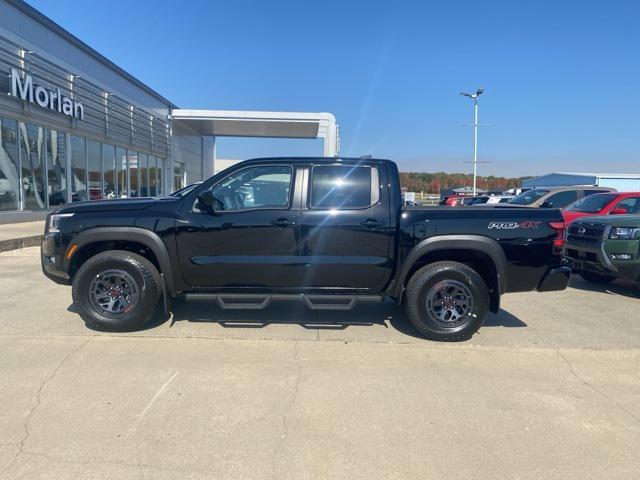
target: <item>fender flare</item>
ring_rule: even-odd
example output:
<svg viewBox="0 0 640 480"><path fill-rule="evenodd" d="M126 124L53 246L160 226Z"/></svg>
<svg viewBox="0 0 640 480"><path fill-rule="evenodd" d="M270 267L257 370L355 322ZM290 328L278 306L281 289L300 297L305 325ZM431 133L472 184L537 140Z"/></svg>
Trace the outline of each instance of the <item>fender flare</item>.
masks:
<svg viewBox="0 0 640 480"><path fill-rule="evenodd" d="M482 235L454 235L443 235L430 237L421 241L410 250L406 256L398 275L397 281L394 286L393 296L396 298L401 298L404 287L408 279L409 272L415 263L422 257L427 254L441 250L455 250L476 251L487 255L493 262L496 268L498 289L498 296L506 291L507 281L507 260L503 250L496 240Z"/></svg>
<svg viewBox="0 0 640 480"><path fill-rule="evenodd" d="M74 244L78 246L78 250L87 245L93 243L109 241L130 241L142 244L153 252L159 264L160 268L167 290L172 297L175 293L174 278L170 257L167 249L161 238L154 232L145 228L135 227L98 227L83 231L72 238L70 245ZM70 261L66 260L65 270L68 270Z"/></svg>

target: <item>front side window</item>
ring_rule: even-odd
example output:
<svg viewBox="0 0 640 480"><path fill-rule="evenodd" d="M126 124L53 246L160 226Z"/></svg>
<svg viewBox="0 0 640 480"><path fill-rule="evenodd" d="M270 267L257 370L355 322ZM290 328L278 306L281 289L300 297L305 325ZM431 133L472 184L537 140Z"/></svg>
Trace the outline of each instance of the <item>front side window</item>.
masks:
<svg viewBox="0 0 640 480"><path fill-rule="evenodd" d="M617 204L614 208L616 209L625 210L626 214L640 214L640 197L631 197L625 199Z"/></svg>
<svg viewBox="0 0 640 480"><path fill-rule="evenodd" d="M554 208L563 208L573 202L577 199L577 192L573 190L559 192L550 196L546 201Z"/></svg>
<svg viewBox="0 0 640 480"><path fill-rule="evenodd" d="M234 211L258 208L284 209L289 208L292 179L292 168L288 166L257 166L244 169L229 176L211 189L215 204L214 207L216 211Z"/></svg>
<svg viewBox="0 0 640 480"><path fill-rule="evenodd" d="M366 166L332 166L318 165L312 168L310 207L320 209L352 209L365 208L373 205L379 201L379 176L377 168Z"/></svg>

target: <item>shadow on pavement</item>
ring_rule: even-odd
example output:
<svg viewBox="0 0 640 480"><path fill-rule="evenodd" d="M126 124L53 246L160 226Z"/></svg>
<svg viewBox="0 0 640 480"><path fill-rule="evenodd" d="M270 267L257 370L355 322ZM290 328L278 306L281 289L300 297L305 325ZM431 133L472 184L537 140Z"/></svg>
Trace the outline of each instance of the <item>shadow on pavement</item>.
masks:
<svg viewBox="0 0 640 480"><path fill-rule="evenodd" d="M601 284L591 283L585 280L577 274L573 274L570 283L570 287L580 290L595 292L599 292L611 295L618 295L633 298L640 298L640 284L627 280L620 279L608 284L603 285Z"/></svg>
<svg viewBox="0 0 640 480"><path fill-rule="evenodd" d="M344 330L350 327L379 325L386 328L390 327L405 335L417 338L423 338L408 320L403 307L398 307L392 300L374 304L362 304L349 311L329 311L311 310L302 304L295 302L275 302L262 310L223 310L214 302L189 302L179 298L173 301L172 306L173 318L160 311L142 330L152 330L171 319L172 325L184 321L198 323L216 323L225 328L259 329L274 324L296 324L306 329L333 330ZM498 314L489 313L487 320L482 328L493 327L519 328L528 327L526 323L505 310L501 310ZM76 307L72 304L66 309L70 312L78 313ZM104 331L93 326L87 325L89 329L96 331Z"/></svg>
<svg viewBox="0 0 640 480"><path fill-rule="evenodd" d="M187 302L178 298L173 304L173 323L184 321L217 323L226 328L261 328L273 324L296 324L308 329L341 330L356 326L369 326L378 325L387 328L391 327L403 334L417 338L423 338L416 330L408 319L403 308L390 301L377 304L362 304L349 311L325 311L311 310L301 304L293 302L275 302L263 310L226 310L219 308L214 302ZM528 325L504 309L497 314L490 313L484 327L524 327ZM152 328L164 322L165 318L150 323L147 328Z"/></svg>

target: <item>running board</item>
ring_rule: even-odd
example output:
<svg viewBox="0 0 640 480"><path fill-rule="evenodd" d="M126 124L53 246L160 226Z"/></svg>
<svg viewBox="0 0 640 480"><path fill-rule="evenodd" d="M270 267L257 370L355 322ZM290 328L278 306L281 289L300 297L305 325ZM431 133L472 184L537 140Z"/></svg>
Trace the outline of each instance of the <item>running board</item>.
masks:
<svg viewBox="0 0 640 480"><path fill-rule="evenodd" d="M185 294L185 300L206 301L215 301L223 309L245 309L258 310L266 308L273 301L303 301L307 307L313 310L350 310L355 307L357 303L364 303L381 302L384 296L354 295L346 295L290 294L276 294L272 295L264 294L221 294L198 292Z"/></svg>

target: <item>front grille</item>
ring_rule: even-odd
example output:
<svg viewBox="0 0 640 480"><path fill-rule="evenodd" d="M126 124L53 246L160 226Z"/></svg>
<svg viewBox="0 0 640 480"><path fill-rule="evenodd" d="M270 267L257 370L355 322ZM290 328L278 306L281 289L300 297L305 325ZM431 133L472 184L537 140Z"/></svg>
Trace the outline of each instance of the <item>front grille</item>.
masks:
<svg viewBox="0 0 640 480"><path fill-rule="evenodd" d="M600 242L603 236L606 226L602 224L597 224L581 222L574 222L569 225L568 230L567 241L574 243L581 243L594 244Z"/></svg>

